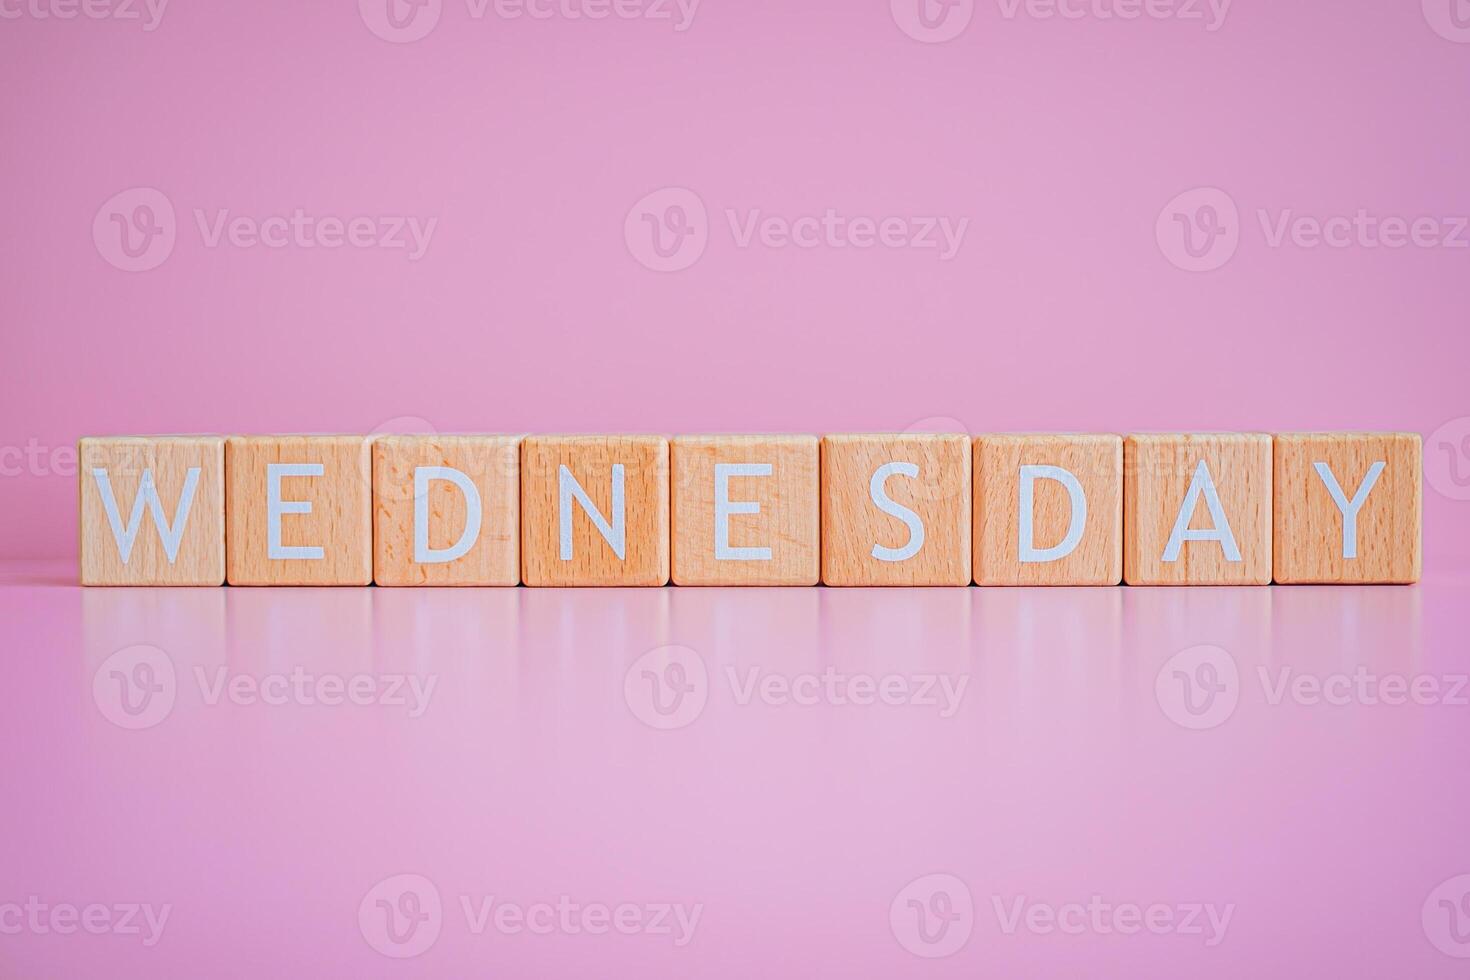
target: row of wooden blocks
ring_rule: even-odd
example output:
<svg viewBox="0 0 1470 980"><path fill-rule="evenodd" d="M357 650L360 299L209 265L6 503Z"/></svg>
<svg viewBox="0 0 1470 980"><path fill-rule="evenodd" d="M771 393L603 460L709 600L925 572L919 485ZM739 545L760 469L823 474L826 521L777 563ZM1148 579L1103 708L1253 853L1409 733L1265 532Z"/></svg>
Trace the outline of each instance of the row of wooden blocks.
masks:
<svg viewBox="0 0 1470 980"><path fill-rule="evenodd" d="M80 441L80 580L85 585L126 585L659 586L668 584L806 586L1162 585L1415 582L1421 569L1421 440L1406 433L1118 434L737 436L187 436L87 438Z"/></svg>

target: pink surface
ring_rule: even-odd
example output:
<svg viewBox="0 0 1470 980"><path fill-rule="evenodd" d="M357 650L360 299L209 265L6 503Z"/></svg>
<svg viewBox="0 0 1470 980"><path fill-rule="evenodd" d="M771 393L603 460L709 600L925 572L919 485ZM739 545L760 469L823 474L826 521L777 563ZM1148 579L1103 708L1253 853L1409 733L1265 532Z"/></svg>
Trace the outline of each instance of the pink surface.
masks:
<svg viewBox="0 0 1470 980"><path fill-rule="evenodd" d="M412 23L431 31L408 44L384 40L386 1L167 3L160 21L41 17L66 0L6 0L0 30L0 118L7 235L1 236L0 506L9 524L0 551L17 557L71 554L74 536L72 443L81 434L193 431L371 431L407 416L444 431L849 431L947 423L971 429L1437 429L1456 422L1425 454L1444 486L1470 496L1464 285L1470 253L1454 219L1470 214L1470 137L1463 123L1470 54L1451 1L1228 3L1221 23L1203 1L1148 3L1167 17L1104 18L1112 3L1065 0L1081 18L1046 17L1042 2L961 3L944 23L964 30L931 44L902 0L703 0L686 28L673 0L618 0L617 10L658 16L571 19L599 0L535 0L535 19L515 0L432 0ZM967 220L959 250L851 245L847 232L817 230L815 247L771 246L750 219L825 216ZM692 190L706 213L703 254L679 272L650 270L648 226L628 214L644 196L668 187ZM118 226L141 200L132 188L155 189L174 211L172 251L149 271L125 272ZM1240 219L1200 273L1175 267L1183 242L1164 208L1201 221L1199 187L1224 190ZM1386 248L1372 227L1316 246L1296 218L1356 217L1434 220L1414 244ZM318 222L362 217L361 242L394 237L389 219L436 220L426 248L322 247ZM1429 554L1469 556L1467 507L1432 488L1426 499ZM283 247L234 243L219 221L292 218L299 209L312 230L266 229ZM944 241L915 222L889 238Z"/></svg>
<svg viewBox="0 0 1470 980"><path fill-rule="evenodd" d="M0 976L1107 976L1462 976L1470 949L1463 750L1470 733L1463 616L1470 578L1442 570L1419 588L830 590L424 590L76 589L67 564L9 564L0 573L12 697L0 720L6 832L0 839ZM160 931L58 935L49 923L6 933L31 896L51 907L151 905ZM628 934L587 935L621 905ZM659 905L683 906L686 927L653 921Z"/></svg>
<svg viewBox="0 0 1470 980"><path fill-rule="evenodd" d="M11 697L0 717L0 977L75 976L1460 976L1470 945L1470 860L1464 845L1470 422L1464 391L1470 11L1464 2L1082 2L915 3L908 0L556 0L190 3L0 0L0 464L1 555L0 620ZM905 429L1404 429L1425 433L1425 582L1414 588L1162 590L80 590L73 586L77 436L178 431L837 431Z"/></svg>

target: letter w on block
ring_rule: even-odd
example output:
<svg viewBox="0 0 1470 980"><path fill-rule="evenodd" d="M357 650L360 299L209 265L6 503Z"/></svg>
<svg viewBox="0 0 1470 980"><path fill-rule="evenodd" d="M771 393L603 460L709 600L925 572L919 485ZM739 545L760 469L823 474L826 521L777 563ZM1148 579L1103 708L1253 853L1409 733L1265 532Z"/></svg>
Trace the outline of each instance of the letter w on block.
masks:
<svg viewBox="0 0 1470 980"><path fill-rule="evenodd" d="M221 585L224 580L224 441L216 436L87 438L79 442L80 540L80 581L86 585Z"/></svg>

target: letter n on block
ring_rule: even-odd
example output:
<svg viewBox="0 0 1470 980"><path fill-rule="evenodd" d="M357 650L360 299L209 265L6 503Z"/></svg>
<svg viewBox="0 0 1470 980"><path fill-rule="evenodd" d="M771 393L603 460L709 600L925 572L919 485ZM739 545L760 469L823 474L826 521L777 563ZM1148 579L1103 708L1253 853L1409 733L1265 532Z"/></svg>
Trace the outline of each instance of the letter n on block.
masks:
<svg viewBox="0 0 1470 980"><path fill-rule="evenodd" d="M225 581L224 438L212 436L82 438L78 444L80 508L80 581L82 585L220 586Z"/></svg>
<svg viewBox="0 0 1470 980"><path fill-rule="evenodd" d="M1123 453L1121 436L1102 434L1020 434L978 436L974 448L974 577L978 585L1080 586L1085 585L1116 586L1122 578L1122 537Z"/></svg>
<svg viewBox="0 0 1470 980"><path fill-rule="evenodd" d="M833 586L969 586L971 579L971 447L968 435L909 433L886 435L831 435L821 442L822 581Z"/></svg>
<svg viewBox="0 0 1470 980"><path fill-rule="evenodd" d="M372 579L372 524L370 440L364 436L279 435L230 437L226 442L227 504L227 571L230 585L368 585Z"/></svg>
<svg viewBox="0 0 1470 980"><path fill-rule="evenodd" d="M652 436L534 436L523 439L521 459L522 579L527 586L664 586L670 578L670 456L668 439Z"/></svg>
<svg viewBox="0 0 1470 980"><path fill-rule="evenodd" d="M1124 445L1124 578L1128 585L1267 585L1271 576L1272 439L1268 434L1222 433L1218 434L1155 434L1127 436Z"/></svg>
<svg viewBox="0 0 1470 980"><path fill-rule="evenodd" d="M1422 438L1416 433L1340 433L1279 433L1275 438L1273 532L1274 580L1281 583L1414 583L1420 578L1422 556Z"/></svg>

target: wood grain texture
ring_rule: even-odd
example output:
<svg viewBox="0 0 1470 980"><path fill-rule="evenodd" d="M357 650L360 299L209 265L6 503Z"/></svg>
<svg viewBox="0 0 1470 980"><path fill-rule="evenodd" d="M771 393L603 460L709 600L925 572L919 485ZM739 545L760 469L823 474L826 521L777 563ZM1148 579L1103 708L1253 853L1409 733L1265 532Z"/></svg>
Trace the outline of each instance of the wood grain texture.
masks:
<svg viewBox="0 0 1470 980"><path fill-rule="evenodd" d="M85 437L78 443L79 515L79 580L82 585L220 586L225 580L225 517L224 438L215 436ZM150 506L144 506L126 561L104 504L104 490L93 470L104 470L125 539L145 472L149 474L166 522L171 525L183 515L179 508L190 469L198 469L190 505L173 562L169 562L163 536Z"/></svg>
<svg viewBox="0 0 1470 980"><path fill-rule="evenodd" d="M1414 583L1420 578L1422 558L1422 439L1417 433L1337 433L1278 433L1274 442L1273 575L1281 583ZM1351 504L1375 462L1385 464L1356 513L1354 548L1344 549L1344 516L1314 464L1325 463L1345 499ZM1345 557L1345 550L1354 550L1355 557Z"/></svg>
<svg viewBox="0 0 1470 980"><path fill-rule="evenodd" d="M1129 435L1124 442L1124 578L1128 585L1267 585L1271 577L1272 438L1263 433ZM1176 520L1201 460L1205 461L1242 560L1229 562L1219 541L1185 541L1175 562L1162 560ZM1187 527L1198 530L1213 526L1204 496L1200 496Z"/></svg>
<svg viewBox="0 0 1470 980"><path fill-rule="evenodd" d="M1105 434L1007 434L978 436L974 443L974 579L978 585L1018 585L1047 586L1118 585L1122 576L1123 441L1121 436ZM1018 533L1021 466L1058 466L1075 476L1085 496L1086 516L1081 540L1069 554L1051 561L1021 561ZM1033 546L1042 549L1061 544L1071 527L1073 512L1067 489L1055 479L1039 479L1033 482Z"/></svg>
<svg viewBox="0 0 1470 980"><path fill-rule="evenodd" d="M864 435L833 435L822 438L820 462L822 581L831 586L967 586L971 580L971 443L967 435L909 433ZM904 521L879 509L870 495L870 481L879 467L894 462L917 466L917 478L894 474L883 484L889 499L915 513L924 526L924 544L914 556L898 561L883 561L873 555L875 545L901 550L911 539Z"/></svg>
<svg viewBox="0 0 1470 980"><path fill-rule="evenodd" d="M522 581L529 586L663 586L670 580L669 440L655 436L530 436L521 445ZM624 557L620 559L579 502L571 501L571 559L560 558L559 468L565 465L609 524L616 523L612 503L612 476L615 463L624 466Z"/></svg>
<svg viewBox="0 0 1470 980"><path fill-rule="evenodd" d="M731 436L679 436L671 441L672 489L672 581L678 585L814 586L818 583L820 534L818 467L820 441L814 436ZM772 471L770 476L730 476L727 499L733 502L750 502L759 506L759 514L732 514L728 519L728 545L732 548L769 548L769 559L716 559L715 464L768 464Z"/></svg>
<svg viewBox="0 0 1470 980"><path fill-rule="evenodd" d="M381 586L513 586L520 582L519 477L520 436L498 435L388 435L373 439L373 523L374 581ZM479 493L480 525L478 534L466 554L446 562L418 562L414 560L416 495L415 472L419 467L450 467L465 474ZM466 494L448 480L436 479L427 484L428 544L431 549L448 549L457 543L466 528L468 509Z"/></svg>
<svg viewBox="0 0 1470 980"><path fill-rule="evenodd" d="M226 443L227 572L230 585L368 585L372 579L371 445L369 437L348 435L280 435L272 436L231 436ZM267 474L269 464L321 464L321 476L286 476L280 480L280 500L309 503L310 513L284 513L280 518L282 547L320 547L321 558L270 558L268 544Z"/></svg>

